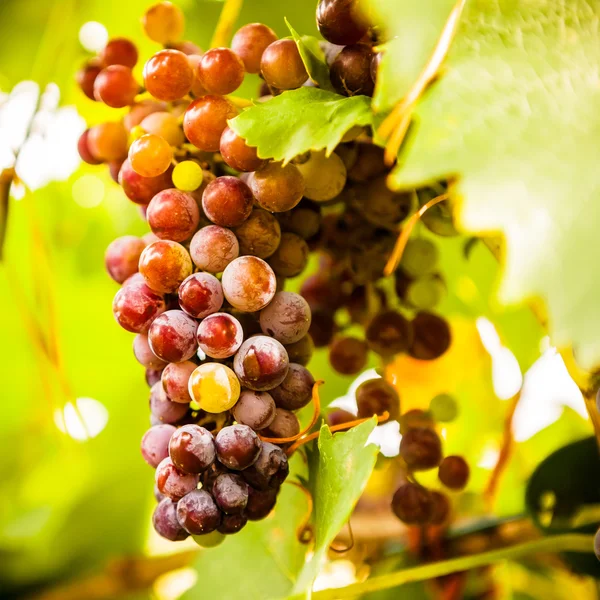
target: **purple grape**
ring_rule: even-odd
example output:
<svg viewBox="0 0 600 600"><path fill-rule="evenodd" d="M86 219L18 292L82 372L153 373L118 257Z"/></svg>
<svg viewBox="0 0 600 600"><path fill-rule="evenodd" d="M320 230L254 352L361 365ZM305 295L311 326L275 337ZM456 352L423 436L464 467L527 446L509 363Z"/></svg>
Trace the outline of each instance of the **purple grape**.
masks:
<svg viewBox="0 0 600 600"><path fill-rule="evenodd" d="M271 395L267 392L257 392L249 390L245 390L241 394L233 409L233 414L235 419L238 423L246 425L257 431L269 426L275 417L276 405Z"/></svg>
<svg viewBox="0 0 600 600"><path fill-rule="evenodd" d="M155 319L150 328L148 336L150 347L156 356L168 362L175 363L186 361L194 355L197 349L196 332L197 322L181 310L169 310Z"/></svg>
<svg viewBox="0 0 600 600"><path fill-rule="evenodd" d="M195 535L206 534L215 530L220 524L222 515L210 494L204 490L193 490L178 501L177 508L177 518L181 526L189 533Z"/></svg>
<svg viewBox="0 0 600 600"><path fill-rule="evenodd" d="M169 424L174 424L180 421L188 413L188 405L171 401L168 397L164 390L161 382L159 381L152 386L150 396L150 408L152 415L161 422Z"/></svg>
<svg viewBox="0 0 600 600"><path fill-rule="evenodd" d="M161 424L152 427L146 432L142 438L141 445L141 452L144 459L149 465L155 468L159 465L162 460L169 456L169 441L176 429L173 425L167 424Z"/></svg>
<svg viewBox="0 0 600 600"><path fill-rule="evenodd" d="M212 493L215 500L220 509L227 515L243 513L248 500L248 484L238 475L230 473L224 473L216 478L212 487Z"/></svg>
<svg viewBox="0 0 600 600"><path fill-rule="evenodd" d="M245 513L249 520L256 521L261 520L267 517L273 509L276 503L278 489L267 489L263 491L257 490L252 487L249 487L249 495Z"/></svg>
<svg viewBox="0 0 600 600"><path fill-rule="evenodd" d="M174 501L178 500L193 490L197 489L198 479L197 475L183 473L177 469L169 457L161 461L156 470L156 483L159 491Z"/></svg>
<svg viewBox="0 0 600 600"><path fill-rule="evenodd" d="M147 368L145 372L145 380L148 386L150 387L154 386L157 382L160 382L163 370L162 368L158 369Z"/></svg>
<svg viewBox="0 0 600 600"><path fill-rule="evenodd" d="M179 470L185 473L197 474L207 469L214 463L216 454L214 439L211 433L204 428L193 424L183 426L176 431L171 438L169 443L168 452L172 462Z"/></svg>
<svg viewBox="0 0 600 600"><path fill-rule="evenodd" d="M225 427L219 431L215 439L218 460L228 468L234 470L241 470L246 469L250 466L258 459L261 452L261 442L257 434L249 427L245 425L238 424Z"/></svg>
<svg viewBox="0 0 600 600"><path fill-rule="evenodd" d="M286 478L289 472L289 468L287 456L280 447L268 442L262 442L262 450L256 462L250 467L242 472L242 476L247 482L251 486L257 490L263 491L271 489L278 489Z"/></svg>
<svg viewBox="0 0 600 600"><path fill-rule="evenodd" d="M152 518L154 528L159 535L171 541L181 541L186 539L189 534L181 526L177 518L177 504L173 502L168 498L163 498L158 504L155 509Z"/></svg>
<svg viewBox="0 0 600 600"><path fill-rule="evenodd" d="M267 391L281 384L287 375L289 363L288 354L282 344L275 339L264 336L254 336L245 341L241 346L234 358L233 367L236 374L244 386L256 391Z"/></svg>
<svg viewBox="0 0 600 600"><path fill-rule="evenodd" d="M260 312L260 322L263 333L272 337L284 344L290 344L298 341L307 334L311 323L311 311L307 302L299 293L281 291L275 294L271 302Z"/></svg>
<svg viewBox="0 0 600 600"><path fill-rule="evenodd" d="M292 411L297 410L305 406L310 402L312 395L312 389L315 383L314 379L310 372L304 366L294 363L290 363L287 375L281 384L269 391L277 407Z"/></svg>
<svg viewBox="0 0 600 600"><path fill-rule="evenodd" d="M232 514L228 515L223 515L221 523L216 530L223 534L232 534L236 533L242 529L246 524L248 520L247 516L243 514Z"/></svg>
<svg viewBox="0 0 600 600"><path fill-rule="evenodd" d="M221 359L227 358L234 355L242 344L244 337L242 326L236 318L226 313L215 313L204 318L197 328L197 337L199 348L208 356L212 358Z"/></svg>

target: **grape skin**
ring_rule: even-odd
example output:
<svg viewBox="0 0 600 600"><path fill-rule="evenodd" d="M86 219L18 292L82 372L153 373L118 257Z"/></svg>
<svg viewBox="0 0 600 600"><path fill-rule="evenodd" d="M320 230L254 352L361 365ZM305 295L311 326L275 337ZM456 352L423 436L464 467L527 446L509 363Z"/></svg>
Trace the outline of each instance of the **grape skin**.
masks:
<svg viewBox="0 0 600 600"><path fill-rule="evenodd" d="M248 501L248 486L244 480L238 475L230 473L224 473L216 478L212 487L212 493L215 500L220 509L227 515L238 515L244 511Z"/></svg>
<svg viewBox="0 0 600 600"><path fill-rule="evenodd" d="M168 452L172 462L181 472L192 474L198 474L209 468L214 462L216 458L216 450L212 434L204 428L194 424L188 424L176 430L170 439L168 447Z"/></svg>
<svg viewBox="0 0 600 600"><path fill-rule="evenodd" d="M183 473L176 468L169 457L163 459L156 469L156 483L159 491L172 500L178 500L196 488L198 483L198 478L196 475Z"/></svg>
<svg viewBox="0 0 600 600"><path fill-rule="evenodd" d="M302 198L305 188L304 178L296 166L290 163L284 166L276 162L270 162L250 175L248 183L254 197L261 208L271 212L282 212L290 210L296 206Z"/></svg>
<svg viewBox="0 0 600 600"><path fill-rule="evenodd" d="M195 318L201 319L220 310L224 300L224 297L221 284L217 278L208 273L194 273L185 279L180 286L178 292L180 306L186 313Z"/></svg>
<svg viewBox="0 0 600 600"><path fill-rule="evenodd" d="M331 43L341 45L353 44L357 42L366 34L368 26L360 16L357 0L320 0L317 9L317 25L322 36Z"/></svg>
<svg viewBox="0 0 600 600"><path fill-rule="evenodd" d="M270 266L263 260L253 256L245 256L234 259L225 269L221 281L225 298L233 307L246 312L256 312L265 307L273 298L276 292L276 277Z"/></svg>
<svg viewBox="0 0 600 600"><path fill-rule="evenodd" d="M197 332L198 345L203 352L208 356L212 358L221 359L227 358L234 355L242 344L244 337L244 333L241 325L236 318L226 313L215 313L202 320L198 327Z"/></svg>
<svg viewBox="0 0 600 600"><path fill-rule="evenodd" d="M99 54L99 59L104 66L117 65L122 65L131 69L134 67L138 59L138 52L135 44L126 38L120 37L109 40Z"/></svg>
<svg viewBox="0 0 600 600"><path fill-rule="evenodd" d="M139 334L135 336L133 343L133 349L136 360L144 367L154 369L163 369L167 364L166 362L156 356L152 351L149 344L147 335Z"/></svg>
<svg viewBox="0 0 600 600"><path fill-rule="evenodd" d="M193 71L186 55L176 50L161 50L148 60L144 66L143 75L145 88L151 95L159 100L170 102L180 99L188 93L191 89L194 77Z"/></svg>
<svg viewBox="0 0 600 600"><path fill-rule="evenodd" d="M227 125L221 136L220 143L220 153L227 164L238 171L247 172L256 171L266 164L266 160L262 159L258 157L256 148L247 145L244 139L239 136Z"/></svg>
<svg viewBox="0 0 600 600"><path fill-rule="evenodd" d="M245 255L253 255L261 259L265 259L271 256L277 249L281 240L281 228L279 223L273 215L265 210L258 208L254 208L245 222L235 229L235 235L238 241L240 254Z"/></svg>
<svg viewBox="0 0 600 600"><path fill-rule="evenodd" d="M218 273L223 272L228 265L239 256L239 244L235 235L231 230L215 225L209 225L199 230L192 239L190 245L190 255L195 265L200 269L213 273Z"/></svg>
<svg viewBox="0 0 600 600"><path fill-rule="evenodd" d="M119 325L128 331L135 333L146 333L154 319L167 309L163 296L150 289L145 283L133 283L125 286L118 291L113 301L113 313Z"/></svg>
<svg viewBox="0 0 600 600"><path fill-rule="evenodd" d="M275 417L275 403L269 392L257 392L250 390L243 390L233 409L233 414L236 421L250 427L256 431L263 429L269 425Z"/></svg>
<svg viewBox="0 0 600 600"><path fill-rule="evenodd" d="M222 176L209 183L202 195L202 206L205 214L214 224L226 227L236 227L242 224L251 214L254 200L249 187L238 178L230 176Z"/></svg>
<svg viewBox="0 0 600 600"><path fill-rule="evenodd" d="M288 39L274 41L263 52L260 65L262 75L268 85L281 90L289 90L299 88L308 78L308 74L300 56L298 49L294 40Z"/></svg>
<svg viewBox="0 0 600 600"><path fill-rule="evenodd" d="M222 515L210 494L204 490L194 490L182 497L177 504L177 518L182 527L191 534L197 535L209 533L213 531L220 525Z"/></svg>
<svg viewBox="0 0 600 600"><path fill-rule="evenodd" d="M196 334L197 322L181 310L168 310L155 319L150 327L148 335L150 347L156 356L168 362L176 363L188 360L195 354L197 347Z"/></svg>
<svg viewBox="0 0 600 600"><path fill-rule="evenodd" d="M197 67L197 75L200 82L204 88L208 93L224 95L232 93L241 85L244 78L244 64L241 58L233 51L227 48L212 48L203 55Z"/></svg>
<svg viewBox="0 0 600 600"><path fill-rule="evenodd" d="M232 49L242 60L244 64L246 72L254 74L259 73L261 60L263 54L265 50L269 45L278 39L274 31L265 25L260 23L250 23L240 28L233 37L231 44Z"/></svg>
<svg viewBox="0 0 600 600"><path fill-rule="evenodd" d="M148 286L152 289L162 293L175 293L179 286L192 272L192 264L191 259L186 249L178 243L168 240L160 240L147 246L140 257L139 270Z"/></svg>
<svg viewBox="0 0 600 600"><path fill-rule="evenodd" d="M238 110L228 99L215 95L204 95L191 103L185 112L183 126L186 137L192 144L201 150L208 152L215 152L219 150L221 136L227 125L227 121L237 116Z"/></svg>
<svg viewBox="0 0 600 600"><path fill-rule="evenodd" d="M189 536L188 532L183 529L179 523L176 512L176 504L169 498L164 497L155 508L152 519L154 529L161 536L171 541L180 541L184 540Z"/></svg>
<svg viewBox="0 0 600 600"><path fill-rule="evenodd" d="M148 205L147 214L147 219L152 231L158 238L181 242L191 237L197 229L200 219L200 214L197 203L190 194L176 189L167 189L156 194Z"/></svg>
<svg viewBox="0 0 600 600"><path fill-rule="evenodd" d="M296 363L290 363L287 375L281 384L269 391L278 408L294 411L304 407L311 401L312 391L315 381L311 373L304 367Z"/></svg>
<svg viewBox="0 0 600 600"><path fill-rule="evenodd" d="M225 427L220 430L215 439L217 457L221 464L232 470L240 471L246 469L257 461L262 449L262 443L257 435L250 427L240 424Z"/></svg>
<svg viewBox="0 0 600 600"><path fill-rule="evenodd" d="M125 66L119 65L111 65L102 70L95 79L94 84L94 96L112 108L121 108L132 104L139 90L139 86L132 74L131 69Z"/></svg>
<svg viewBox="0 0 600 600"><path fill-rule="evenodd" d="M260 312L260 323L263 333L276 339L283 344L290 344L298 341L307 334L311 323L311 313L309 305L302 296L293 292L276 292L271 302Z"/></svg>
<svg viewBox="0 0 600 600"><path fill-rule="evenodd" d="M152 385L150 395L150 408L152 416L160 422L171 424L175 424L185 417L188 411L188 405L171 401L167 396L163 387L162 383L159 381Z"/></svg>

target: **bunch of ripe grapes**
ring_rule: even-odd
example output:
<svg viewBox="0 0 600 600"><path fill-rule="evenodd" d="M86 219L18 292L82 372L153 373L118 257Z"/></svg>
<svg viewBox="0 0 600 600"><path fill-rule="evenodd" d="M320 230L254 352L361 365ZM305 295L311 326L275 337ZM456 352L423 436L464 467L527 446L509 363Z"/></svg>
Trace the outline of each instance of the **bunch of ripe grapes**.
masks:
<svg viewBox="0 0 600 600"><path fill-rule="evenodd" d="M432 195L431 189L398 194L387 189L383 152L364 128L351 129L332 154L313 150L286 164L264 159L227 125L243 104L232 95L249 72L261 75L259 101L305 85L313 86L293 39L279 39L268 26L253 22L236 31L230 48L213 48L203 53L195 43L182 40L184 21L181 11L168 1L152 6L142 18L147 37L164 46L144 63L143 88L131 72L138 59L137 47L128 39L114 38L77 73L80 87L89 99L129 110L122 119L95 125L83 132L78 145L81 158L89 164L105 163L130 200L138 205L151 230L143 237L123 236L110 243L105 256L107 272L121 287L112 302L116 322L134 334L134 355L145 369L150 392L151 427L142 439L142 456L156 471L154 526L159 534L173 541L192 536L201 544L210 544L216 535L237 533L247 522L268 516L289 470L286 449L303 435L296 412L311 402L315 380L306 367L315 347L328 346L330 363L340 374L353 375L364 369L371 351L386 361L403 351L422 361L440 357L452 341L447 321L431 312L444 293L435 243L421 237L410 241L390 287L382 274L403 221ZM357 11L355 0L321 0L316 11L333 87L341 95L373 94L380 56L372 47L378 36ZM405 434L400 452L410 471L439 466L442 448L433 427L419 425ZM400 401L394 388L381 378L366 382L356 391L359 418L387 413L400 419ZM393 510L406 523L426 522L422 487L407 482L394 496ZM450 214L438 205L423 224L440 235L454 234ZM305 279L299 293L285 291L286 281L305 272L311 252L319 253L319 270ZM440 465L440 479L453 489L464 485L452 456ZM345 335L345 328L360 325L363 337Z"/></svg>

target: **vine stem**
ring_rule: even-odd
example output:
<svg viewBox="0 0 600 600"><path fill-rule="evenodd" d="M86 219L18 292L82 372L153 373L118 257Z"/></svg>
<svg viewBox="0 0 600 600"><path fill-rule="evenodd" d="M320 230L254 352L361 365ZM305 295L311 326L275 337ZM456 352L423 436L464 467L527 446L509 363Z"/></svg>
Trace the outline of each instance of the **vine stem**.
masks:
<svg viewBox="0 0 600 600"><path fill-rule="evenodd" d="M591 553L593 548L593 536L578 534L567 534L563 535L552 536L497 550L482 553L423 565L398 571L393 573L376 577L341 588L336 588L313 592L311 600L340 600L346 598L354 598L369 592L393 588L408 583L428 580L458 572L489 565L500 561L513 559L531 554L543 552L572 552ZM302 600L307 596L301 594L292 596L289 600Z"/></svg>
<svg viewBox="0 0 600 600"><path fill-rule="evenodd" d="M243 0L226 0L224 4L217 24L210 44L211 48L226 46L232 35L232 32L241 10L243 4Z"/></svg>

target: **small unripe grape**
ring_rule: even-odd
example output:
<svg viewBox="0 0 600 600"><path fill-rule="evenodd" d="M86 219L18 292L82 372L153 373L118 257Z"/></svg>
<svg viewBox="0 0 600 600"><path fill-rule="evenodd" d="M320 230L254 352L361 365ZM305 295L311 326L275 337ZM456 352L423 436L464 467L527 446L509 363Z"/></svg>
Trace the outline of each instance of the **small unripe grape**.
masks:
<svg viewBox="0 0 600 600"><path fill-rule="evenodd" d="M156 177L167 171L171 163L173 156L171 146L161 137L151 134L147 134L134 141L129 150L129 159L132 169L137 173L143 177Z"/></svg>
<svg viewBox="0 0 600 600"><path fill-rule="evenodd" d="M422 310L428 310L433 308L439 304L445 295L446 289L444 283L439 276L433 275L426 275L413 280L407 287L405 300L413 307Z"/></svg>
<svg viewBox="0 0 600 600"><path fill-rule="evenodd" d="M196 535L191 536L195 543L199 546L206 549L211 548L217 547L225 541L226 536L217 530L216 530L209 533Z"/></svg>
<svg viewBox="0 0 600 600"><path fill-rule="evenodd" d="M203 55L197 67L197 75L200 82L206 91L211 94L218 94L223 95L232 93L240 86L244 78L244 64L240 57L233 51L228 48L212 48Z"/></svg>
<svg viewBox="0 0 600 600"><path fill-rule="evenodd" d="M194 79L192 68L186 55L176 50L161 50L149 59L144 66L143 74L146 90L155 98L169 102L181 99L191 90Z"/></svg>
<svg viewBox="0 0 600 600"><path fill-rule="evenodd" d="M432 399L429 407L429 411L435 420L441 423L453 422L458 416L458 406L455 398L447 394L439 394Z"/></svg>
<svg viewBox="0 0 600 600"><path fill-rule="evenodd" d="M400 454L405 461L410 470L427 470L438 466L442 460L442 448L441 441L437 433L431 429L425 428L414 428L404 433L400 445Z"/></svg>
<svg viewBox="0 0 600 600"><path fill-rule="evenodd" d="M416 277L431 273L436 270L439 262L439 250L435 243L423 238L416 238L409 240L404 250L400 264L403 269L409 276Z"/></svg>
<svg viewBox="0 0 600 600"><path fill-rule="evenodd" d="M195 369L189 380L189 391L192 398L204 411L211 413L220 413L231 409L238 400L240 393L240 383L234 372L226 366L218 363L204 363Z"/></svg>
<svg viewBox="0 0 600 600"><path fill-rule="evenodd" d="M460 456L448 456L444 458L439 466L438 476L441 482L448 488L454 490L462 490L467 484L470 473L469 467L466 461Z"/></svg>
<svg viewBox="0 0 600 600"><path fill-rule="evenodd" d="M304 177L305 185L304 196L312 200L320 202L331 200L340 194L344 188L346 181L346 168L342 160L337 154L333 153L328 157L325 154L325 150L311 152L309 160L296 166Z"/></svg>
<svg viewBox="0 0 600 600"><path fill-rule="evenodd" d="M275 32L266 25L259 23L252 23L243 26L234 34L231 44L232 50L242 59L247 73L259 73L262 55L267 47L278 39Z"/></svg>
<svg viewBox="0 0 600 600"><path fill-rule="evenodd" d="M177 117L174 114L164 111L154 112L144 118L139 125L142 131L147 133L156 135L161 137L172 146L179 146L184 143L185 139L182 128Z"/></svg>
<svg viewBox="0 0 600 600"><path fill-rule="evenodd" d="M199 164L194 161L188 160L180 163L175 166L172 176L175 187L184 191L193 191L199 188L203 180L203 171Z"/></svg>
<svg viewBox="0 0 600 600"><path fill-rule="evenodd" d="M147 10L142 19L142 23L145 33L151 40L163 45L180 40L183 34L185 22L185 18L180 8L170 2L161 2L154 5Z"/></svg>
<svg viewBox="0 0 600 600"><path fill-rule="evenodd" d="M308 74L294 40L288 39L283 39L271 43L264 51L261 58L261 72L268 85L281 90L287 90L299 88L308 78Z"/></svg>

